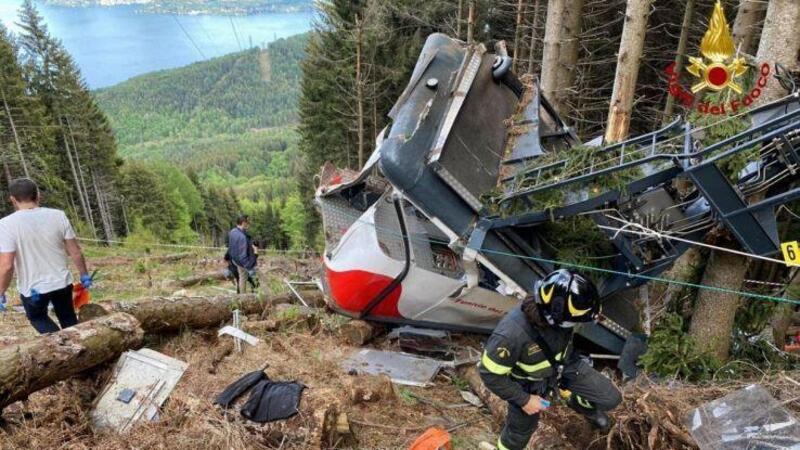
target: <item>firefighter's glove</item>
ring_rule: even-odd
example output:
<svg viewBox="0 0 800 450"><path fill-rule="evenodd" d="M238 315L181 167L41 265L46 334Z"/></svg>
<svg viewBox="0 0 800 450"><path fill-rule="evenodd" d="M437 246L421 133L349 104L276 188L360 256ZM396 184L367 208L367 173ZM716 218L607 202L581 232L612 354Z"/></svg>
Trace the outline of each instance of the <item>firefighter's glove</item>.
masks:
<svg viewBox="0 0 800 450"><path fill-rule="evenodd" d="M81 274L80 279L80 281L82 285L85 289L89 289L91 288L93 284L93 280L91 275L89 274Z"/></svg>

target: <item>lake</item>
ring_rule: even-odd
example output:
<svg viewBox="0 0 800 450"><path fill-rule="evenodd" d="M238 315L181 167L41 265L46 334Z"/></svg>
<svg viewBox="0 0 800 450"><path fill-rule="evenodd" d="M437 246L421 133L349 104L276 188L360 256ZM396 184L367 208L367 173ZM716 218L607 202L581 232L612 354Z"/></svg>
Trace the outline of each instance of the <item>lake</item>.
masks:
<svg viewBox="0 0 800 450"><path fill-rule="evenodd" d="M136 6L95 7L75 8L52 6L37 2L37 7L44 18L52 35L60 39L79 65L88 84L93 89L115 84L136 75L157 70L177 67L243 49L253 45L263 46L277 39L308 31L311 25L312 13L275 13L244 16L151 14L137 12ZM0 20L14 32L18 29L14 24L21 0L0 0Z"/></svg>

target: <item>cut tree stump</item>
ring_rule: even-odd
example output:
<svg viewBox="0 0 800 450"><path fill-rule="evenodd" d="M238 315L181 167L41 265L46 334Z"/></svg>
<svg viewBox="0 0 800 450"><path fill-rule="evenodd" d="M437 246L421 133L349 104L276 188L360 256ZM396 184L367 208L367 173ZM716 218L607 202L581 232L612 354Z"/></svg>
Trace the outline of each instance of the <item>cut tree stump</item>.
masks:
<svg viewBox="0 0 800 450"><path fill-rule="evenodd" d="M396 397L394 386L388 376L384 375L375 376L371 375L365 375L361 376L354 376L347 378L346 383L348 394L351 404L358 404L372 402L379 402L394 401Z"/></svg>
<svg viewBox="0 0 800 450"><path fill-rule="evenodd" d="M279 329L300 326L304 326L313 331L319 325L320 321L317 309L307 307L295 304L278 304L269 312L269 318L274 321Z"/></svg>
<svg viewBox="0 0 800 450"><path fill-rule="evenodd" d="M0 348L0 411L10 404L27 398L30 394L96 366L112 360L128 349L135 348L141 345L144 333L135 317L122 313L117 313L71 327L55 333L48 334Z"/></svg>
<svg viewBox="0 0 800 450"><path fill-rule="evenodd" d="M383 329L382 327L360 320L353 319L339 327L339 333L345 343L349 345L358 347L366 344L379 334Z"/></svg>

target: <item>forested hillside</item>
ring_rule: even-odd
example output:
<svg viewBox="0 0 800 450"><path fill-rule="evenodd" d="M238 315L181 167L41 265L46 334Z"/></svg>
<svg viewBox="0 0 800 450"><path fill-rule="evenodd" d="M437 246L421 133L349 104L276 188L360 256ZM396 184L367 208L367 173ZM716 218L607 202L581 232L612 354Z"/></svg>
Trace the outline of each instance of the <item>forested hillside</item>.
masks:
<svg viewBox="0 0 800 450"><path fill-rule="evenodd" d="M280 217L293 217L300 230L304 230L309 211L304 210L296 192L303 165L297 145L296 122L300 80L300 62L304 56L307 34L272 42L267 49L254 48L180 68L143 75L95 93L101 108L105 111L118 138L120 155L129 160L142 161L152 165L175 164L191 174L200 185L234 194L244 202L240 208L256 217L255 238L269 245L282 248L288 245L304 246L311 242L304 233L295 231ZM296 237L290 241L286 234Z"/></svg>
<svg viewBox="0 0 800 450"><path fill-rule="evenodd" d="M124 154L131 145L163 139L207 137L219 134L238 134L252 130L294 124L297 118L296 110L300 79L299 62L303 59L307 36L299 35L271 43L267 49L254 48L176 69L161 71L139 76L115 86L97 91L96 96L100 105L108 115L115 130Z"/></svg>

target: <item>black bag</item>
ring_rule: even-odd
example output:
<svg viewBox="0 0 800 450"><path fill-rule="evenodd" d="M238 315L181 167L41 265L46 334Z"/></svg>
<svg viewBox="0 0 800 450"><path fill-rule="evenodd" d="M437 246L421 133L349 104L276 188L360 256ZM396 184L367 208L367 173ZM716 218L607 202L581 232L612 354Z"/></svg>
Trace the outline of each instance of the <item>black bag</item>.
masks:
<svg viewBox="0 0 800 450"><path fill-rule="evenodd" d="M254 422L263 423L287 419L297 414L302 392L307 387L297 382L275 382L268 380L262 380L252 390L250 397L241 409L242 416Z"/></svg>
<svg viewBox="0 0 800 450"><path fill-rule="evenodd" d="M226 409L230 407L236 400L239 397L261 381L268 379L267 375L261 370L246 374L223 390L216 398L213 403L221 406Z"/></svg>

